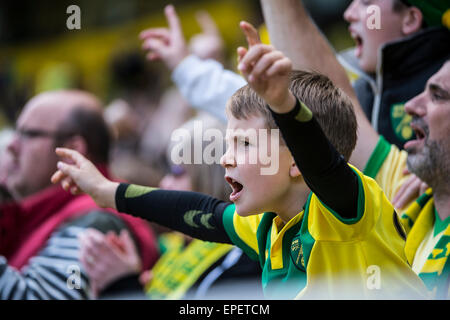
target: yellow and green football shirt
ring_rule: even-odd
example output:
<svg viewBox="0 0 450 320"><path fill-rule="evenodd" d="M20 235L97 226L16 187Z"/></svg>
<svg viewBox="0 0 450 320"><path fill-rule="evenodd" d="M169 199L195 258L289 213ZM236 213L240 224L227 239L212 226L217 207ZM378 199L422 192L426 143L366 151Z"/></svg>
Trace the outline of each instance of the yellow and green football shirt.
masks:
<svg viewBox="0 0 450 320"><path fill-rule="evenodd" d="M392 200L398 192L400 188L410 175L403 173L406 167L407 153L408 152L399 150L395 145L392 145L385 140L381 135L378 143L367 163L363 172L365 175L375 179L378 184L382 189L388 198L388 199Z"/></svg>
<svg viewBox="0 0 450 320"><path fill-rule="evenodd" d="M352 219L342 219L339 214L326 206L315 194L311 193L303 210L285 225L275 213L267 212L259 215L242 217L236 213L233 205L227 208L223 217L225 229L233 242L261 264L263 287L266 296L271 299L312 298L326 299L333 298L382 299L397 298L419 298L425 290L421 281L408 265L404 250L405 244L400 223L392 206L375 181L354 169L359 179L358 216Z"/></svg>
<svg viewBox="0 0 450 320"><path fill-rule="evenodd" d="M433 194L430 188L426 193L421 196L402 214L401 219L409 231L405 248L405 252L408 260L412 265L413 270L418 274L432 293L432 296L439 299L447 299L450 297L449 292L450 263L448 258L450 250L450 216L443 220L440 218L434 204Z"/></svg>
<svg viewBox="0 0 450 320"><path fill-rule="evenodd" d="M424 282L435 298L449 297L448 293L450 269L449 255L450 249L450 217L441 222L434 205L432 190L430 188L427 192L411 203L404 212L399 213L401 222L407 234L405 249L406 256L413 269ZM381 136L379 141L363 173L374 178L387 195L389 199L393 198L398 190L408 177L402 173L406 167L407 151L401 151L395 146L389 143Z"/></svg>

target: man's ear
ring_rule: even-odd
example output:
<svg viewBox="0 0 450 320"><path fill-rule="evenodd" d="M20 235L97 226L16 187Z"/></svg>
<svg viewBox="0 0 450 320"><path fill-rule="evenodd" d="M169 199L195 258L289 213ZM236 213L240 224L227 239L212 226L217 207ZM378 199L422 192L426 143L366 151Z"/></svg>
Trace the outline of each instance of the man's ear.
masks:
<svg viewBox="0 0 450 320"><path fill-rule="evenodd" d="M84 156L87 156L87 144L84 138L79 135L75 135L66 141L63 145L63 147L75 150L77 151Z"/></svg>
<svg viewBox="0 0 450 320"><path fill-rule="evenodd" d="M300 171L295 163L296 162L293 162L290 168L290 173L289 171L290 177L295 178L301 177L302 175Z"/></svg>
<svg viewBox="0 0 450 320"><path fill-rule="evenodd" d="M403 34L405 35L409 35L414 33L418 31L422 28L423 22L423 15L421 11L416 7L412 6L408 8L407 8L403 19L402 30Z"/></svg>

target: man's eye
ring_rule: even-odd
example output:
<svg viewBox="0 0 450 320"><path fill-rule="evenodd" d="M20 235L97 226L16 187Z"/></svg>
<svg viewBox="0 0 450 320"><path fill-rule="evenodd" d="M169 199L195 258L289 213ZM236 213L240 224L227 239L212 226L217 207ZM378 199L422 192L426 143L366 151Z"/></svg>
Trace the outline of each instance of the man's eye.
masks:
<svg viewBox="0 0 450 320"><path fill-rule="evenodd" d="M440 101L441 100L445 98L440 95L436 93L433 93L432 96L432 100L436 101Z"/></svg>

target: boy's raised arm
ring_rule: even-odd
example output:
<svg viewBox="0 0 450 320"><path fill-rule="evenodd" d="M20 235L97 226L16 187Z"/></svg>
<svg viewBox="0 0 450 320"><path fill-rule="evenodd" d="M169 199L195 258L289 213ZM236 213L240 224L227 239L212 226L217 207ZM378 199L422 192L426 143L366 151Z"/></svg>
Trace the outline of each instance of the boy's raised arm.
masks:
<svg viewBox="0 0 450 320"><path fill-rule="evenodd" d="M351 219L357 217L358 181L357 176L329 141L316 120L313 116L311 110L295 97L289 89L290 85L290 74L292 70L292 65L289 58L285 57L283 53L271 47L260 43L256 29L249 23L241 22L241 28L246 36L249 48L238 48L239 67L250 86L267 103L287 145L305 181L313 192L326 204L346 219Z"/></svg>
<svg viewBox="0 0 450 320"><path fill-rule="evenodd" d="M364 169L378 141L379 137L378 133L374 130L365 115L358 101L355 93L344 69L338 61L332 48L329 43L313 22L304 8L302 4L301 0L260 0L271 41L276 47L292 60L293 68L300 70L312 70L323 74L327 76L333 81L336 86L340 88L349 96L353 103L358 123L358 139L356 147L349 161L361 170Z"/></svg>

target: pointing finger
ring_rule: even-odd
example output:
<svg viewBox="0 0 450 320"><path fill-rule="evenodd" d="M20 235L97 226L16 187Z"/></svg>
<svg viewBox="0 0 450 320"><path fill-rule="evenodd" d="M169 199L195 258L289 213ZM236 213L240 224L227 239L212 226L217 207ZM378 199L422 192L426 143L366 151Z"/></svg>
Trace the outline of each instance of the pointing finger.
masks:
<svg viewBox="0 0 450 320"><path fill-rule="evenodd" d="M255 27L251 24L243 20L240 24L241 29L246 37L249 47L261 43L258 32Z"/></svg>
<svg viewBox="0 0 450 320"><path fill-rule="evenodd" d="M173 5L169 5L165 7L165 13L169 26L170 32L174 35L182 37L182 31L178 15L177 14Z"/></svg>
<svg viewBox="0 0 450 320"><path fill-rule="evenodd" d="M80 153L74 150L65 148L56 148L56 154L61 157L69 159L75 162L76 165L79 166L86 160Z"/></svg>

